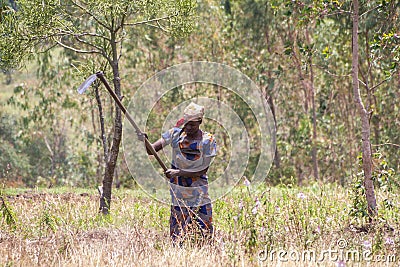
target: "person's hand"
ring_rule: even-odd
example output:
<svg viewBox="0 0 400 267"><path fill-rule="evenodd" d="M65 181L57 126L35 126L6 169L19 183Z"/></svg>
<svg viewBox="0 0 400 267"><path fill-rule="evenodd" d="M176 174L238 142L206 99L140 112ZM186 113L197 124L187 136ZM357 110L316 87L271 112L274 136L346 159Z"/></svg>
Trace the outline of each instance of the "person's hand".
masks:
<svg viewBox="0 0 400 267"><path fill-rule="evenodd" d="M170 178L177 176L179 176L180 172L180 170L178 169L169 169L164 172L167 177Z"/></svg>
<svg viewBox="0 0 400 267"><path fill-rule="evenodd" d="M147 139L148 139L148 135L145 133L141 132L137 132L138 140L144 142L146 138Z"/></svg>

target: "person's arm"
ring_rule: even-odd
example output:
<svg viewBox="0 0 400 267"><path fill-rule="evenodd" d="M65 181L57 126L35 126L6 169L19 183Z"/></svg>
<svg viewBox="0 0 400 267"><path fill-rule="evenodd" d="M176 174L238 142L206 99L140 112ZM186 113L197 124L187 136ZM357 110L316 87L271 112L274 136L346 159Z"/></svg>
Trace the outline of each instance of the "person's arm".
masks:
<svg viewBox="0 0 400 267"><path fill-rule="evenodd" d="M152 144L151 144L156 152L157 152L163 148L166 144L165 140L162 138L158 139L157 141ZM146 147L147 153L149 155L151 155L151 151Z"/></svg>
<svg viewBox="0 0 400 267"><path fill-rule="evenodd" d="M206 169L200 171L192 172L187 171L178 169L168 169L165 173L169 179L170 178L175 176L190 177L199 177L202 175L206 174L208 170L208 166Z"/></svg>
<svg viewBox="0 0 400 267"><path fill-rule="evenodd" d="M203 160L203 168L205 169L200 169L198 168L194 170L190 170L174 169L169 169L166 171L165 172L166 176L169 178L176 176L189 177L199 177L207 173L209 166L211 162L211 157L204 157ZM204 168L204 165L205 166L207 167Z"/></svg>

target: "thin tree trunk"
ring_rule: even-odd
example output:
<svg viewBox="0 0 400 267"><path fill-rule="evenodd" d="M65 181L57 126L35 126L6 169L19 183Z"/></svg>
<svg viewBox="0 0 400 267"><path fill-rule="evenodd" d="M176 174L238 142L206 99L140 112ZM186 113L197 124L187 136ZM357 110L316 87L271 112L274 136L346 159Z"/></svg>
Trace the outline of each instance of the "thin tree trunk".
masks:
<svg viewBox="0 0 400 267"><path fill-rule="evenodd" d="M103 162L106 163L108 158L108 147L104 123L104 116L102 104L98 88L96 85L95 90L95 94L98 108L100 121L101 135L102 144L103 148L104 155Z"/></svg>
<svg viewBox="0 0 400 267"><path fill-rule="evenodd" d="M274 102L272 97L268 92L267 94L268 86L265 90L265 98L271 110L271 112L273 116L275 127L275 129L276 133L278 129L277 126L276 115L275 111L275 107ZM275 144L274 163L277 169L280 169L280 155L276 142L276 140L274 140Z"/></svg>
<svg viewBox="0 0 400 267"><path fill-rule="evenodd" d="M313 167L314 179L319 180L318 162L317 151L316 142L317 144L317 129L315 99L314 77L313 67L312 54L311 52L309 60L310 76L310 87L311 103L312 109L313 123L313 127L312 148L312 155ZM310 46L311 42L309 35L307 28L305 33L306 35L307 42Z"/></svg>
<svg viewBox="0 0 400 267"><path fill-rule="evenodd" d="M317 137L317 130L316 115L315 104L314 75L312 65L312 56L310 56L308 64L310 69L310 73L309 80L305 78L301 68L300 54L294 47L293 52L293 61L295 64L298 71L299 77L302 84L305 95L305 110L307 114L308 112L309 100L311 103L312 112L313 120L312 118L313 126L313 133L311 138L312 149L311 153L313 165L313 174L315 180L319 180L318 164L317 155L316 141ZM310 40L309 35L307 30L305 36L308 44L311 44ZM293 39L295 44L297 41L297 39Z"/></svg>
<svg viewBox="0 0 400 267"><path fill-rule="evenodd" d="M99 93L98 86L96 86L95 89L95 95L97 103L99 114L100 121L101 137L102 144L103 150L103 158L101 161L99 158L99 168L102 169L106 166L108 157L108 145L106 135L104 120L104 115L101 98Z"/></svg>
<svg viewBox="0 0 400 267"><path fill-rule="evenodd" d="M400 67L397 74L398 75L397 84L398 89L400 89Z"/></svg>
<svg viewBox="0 0 400 267"><path fill-rule="evenodd" d="M50 143L49 143L47 138L45 134L43 137L43 138L46 146L50 154L50 158L49 156L51 163L50 175L52 178L54 174L55 164L55 156L54 149L52 149Z"/></svg>
<svg viewBox="0 0 400 267"><path fill-rule="evenodd" d="M369 115L362 101L360 93L358 75L358 56L359 58L358 36L359 4L358 0L353 0L353 5L354 9L353 20L352 43L352 74L354 99L356 104L358 107L362 123L362 165L364 173L364 184L366 195L366 199L368 207L368 213L370 217L370 220L377 215L377 207L376 200L372 178L372 159L371 155L370 132Z"/></svg>
<svg viewBox="0 0 400 267"><path fill-rule="evenodd" d="M122 115L120 109L115 102L115 111L114 130L112 143L110 152L108 156L103 182L103 185L100 200L100 211L104 214L108 214L110 209L111 203L112 186L113 182L114 173L118 157L122 134ZM114 31L111 34L111 44L113 53L111 62L113 74L114 80L113 78L114 89L117 96L121 99L120 80L119 73L118 56L116 44L114 41L116 37Z"/></svg>
<svg viewBox="0 0 400 267"><path fill-rule="evenodd" d="M367 79L366 83L366 87L368 94L369 107L374 106L375 111L374 112L371 117L372 126L373 126L375 144L379 144L380 142L380 124L379 119L380 121L379 115L380 111L378 109L377 100L372 88L374 88L374 82L373 84L374 79L372 71L372 66L370 58L370 53L368 39L369 41L369 32L367 28L365 35L366 56L368 65L367 76L369 79L369 83Z"/></svg>
<svg viewBox="0 0 400 267"><path fill-rule="evenodd" d="M101 157L102 153L98 150L97 155L97 160L98 164L96 168L96 178L97 178L101 177L101 173L104 168L102 162ZM96 119L95 112L92 99L90 99L90 105L92 124L94 134L95 133L97 133ZM96 144L98 147L100 143L100 139L96 139ZM97 85L96 88L97 90Z"/></svg>

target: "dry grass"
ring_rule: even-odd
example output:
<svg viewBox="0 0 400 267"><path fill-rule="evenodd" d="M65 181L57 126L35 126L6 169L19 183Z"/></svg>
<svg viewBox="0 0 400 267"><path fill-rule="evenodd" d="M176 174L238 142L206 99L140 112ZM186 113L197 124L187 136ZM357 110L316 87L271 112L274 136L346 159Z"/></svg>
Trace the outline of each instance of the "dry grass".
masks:
<svg viewBox="0 0 400 267"><path fill-rule="evenodd" d="M386 222L369 227L348 216L347 208L349 200L345 189L331 186L321 189L311 187L299 189L281 188L264 189L256 192L249 192L246 187L241 187L214 204L214 217L216 232L212 244L196 244L188 241L181 247L171 244L168 234L169 208L147 197L139 191L126 190L116 191L112 204L112 212L110 216L100 216L97 212L97 196L88 192L10 191L6 203L14 212L17 220L15 226L5 224L4 214L0 219L0 266L280 266L337 266L338 260L326 256L324 261L294 261L294 251L301 252L312 250L319 254L325 249L335 249L340 238L346 239L347 244L346 248L361 251L365 250L365 242L370 242L373 255L395 255L398 262L399 239L398 212L382 212ZM263 249L287 251L286 262L279 261L276 253L273 260L258 261L259 254ZM378 263L371 262L368 266L398 266L398 263ZM348 261L345 266L364 266L367 262ZM393 240L395 244L389 244L386 240Z"/></svg>
<svg viewBox="0 0 400 267"><path fill-rule="evenodd" d="M108 228L104 228L96 230L92 230L72 232L65 232L54 234L41 238L27 240L10 236L6 237L2 237L2 245L0 249L0 253L2 256L2 262L10 265L23 266L174 266L197 265L201 262L210 262L209 266L217 262L224 265L229 265L230 262L228 257L223 255L218 247L207 246L199 248L185 248L183 249L172 247L168 240L167 236L153 230L143 229L140 230L134 227L128 225L119 229Z"/></svg>

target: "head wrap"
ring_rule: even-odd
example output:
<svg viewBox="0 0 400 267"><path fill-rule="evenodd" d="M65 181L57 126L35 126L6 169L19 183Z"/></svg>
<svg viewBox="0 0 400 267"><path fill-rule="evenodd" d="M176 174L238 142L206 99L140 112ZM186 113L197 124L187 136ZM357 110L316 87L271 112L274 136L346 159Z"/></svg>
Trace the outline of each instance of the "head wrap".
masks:
<svg viewBox="0 0 400 267"><path fill-rule="evenodd" d="M185 108L184 113L183 119L185 124L190 121L199 121L203 119L204 113L204 107L196 104L192 102Z"/></svg>

